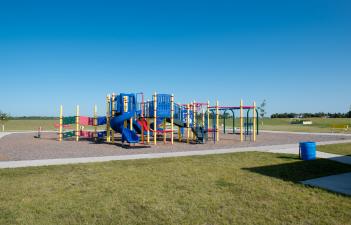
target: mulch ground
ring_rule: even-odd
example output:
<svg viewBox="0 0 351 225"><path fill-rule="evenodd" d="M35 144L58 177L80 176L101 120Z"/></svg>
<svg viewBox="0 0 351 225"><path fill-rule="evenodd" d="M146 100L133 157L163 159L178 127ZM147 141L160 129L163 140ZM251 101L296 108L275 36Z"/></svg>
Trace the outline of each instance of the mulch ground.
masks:
<svg viewBox="0 0 351 225"><path fill-rule="evenodd" d="M121 145L120 136L116 135L116 140L115 144L101 143L95 143L88 140L82 140L76 143L73 139L69 140L65 140L61 143L57 141L57 133L43 133L41 139L34 138L35 134L27 133L20 134L11 134L0 139L0 161L21 160L47 159L104 156L150 153L170 152L183 151L215 149L247 147L252 146L261 146L287 144L292 144L304 141L327 141L351 139L351 137L345 136L334 136L306 134L290 134L268 133L261 133L257 138L257 142L247 141L241 143L239 140L239 135L225 134L220 134L220 141L215 144L211 140L205 144L188 144L175 141L173 146L168 142L164 145L162 136L156 145L145 145L139 144L130 147Z"/></svg>

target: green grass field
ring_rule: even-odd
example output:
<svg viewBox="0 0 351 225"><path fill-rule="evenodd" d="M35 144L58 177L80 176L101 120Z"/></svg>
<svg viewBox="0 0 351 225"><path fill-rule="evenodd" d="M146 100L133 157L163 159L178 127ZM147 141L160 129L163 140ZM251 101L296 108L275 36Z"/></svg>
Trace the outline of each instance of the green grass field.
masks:
<svg viewBox="0 0 351 225"><path fill-rule="evenodd" d="M351 119L337 118L329 118L325 119L319 118L312 118L313 125L302 125L290 124L291 119L263 119L263 127L260 121L260 129L280 131L289 131L312 132L332 132L331 126L335 124L338 125L343 125L348 124L350 127L349 131L345 133L351 133ZM5 127L6 131L31 130L37 130L41 126L45 130L55 130L54 124L59 122L56 120L11 120L6 122ZM226 122L227 127L232 127L232 119L227 119ZM235 122L235 126L239 126L239 121L238 118ZM223 120L221 120L219 125L223 125ZM344 132L346 131L338 130L334 132ZM86 129L91 129L91 127L86 127ZM103 125L100 129L104 129Z"/></svg>
<svg viewBox="0 0 351 225"><path fill-rule="evenodd" d="M318 146L317 149L319 151L331 153L335 154L351 156L351 145L350 143L346 143L344 144L326 145L322 146Z"/></svg>
<svg viewBox="0 0 351 225"><path fill-rule="evenodd" d="M43 130L53 130L55 129L54 124L59 122L57 121L59 120L31 120L27 119L25 120L10 120L5 123L5 131L18 131L37 130L41 126ZM1 126L0 128L1 130Z"/></svg>
<svg viewBox="0 0 351 225"><path fill-rule="evenodd" d="M251 152L247 153L160 159L121 161L101 163L0 170L0 224L124 224L178 224L300 224L351 224L351 198L323 190L302 185L297 181L351 171L350 166L322 159L314 161L299 161L296 156L289 155Z"/></svg>
<svg viewBox="0 0 351 225"><path fill-rule="evenodd" d="M289 119L267 119L263 120L263 126L262 128L266 130L276 130L291 131L312 132L332 132L332 128L331 130L332 125L349 125L349 128L350 127L348 132L351 133L351 119L349 118L312 118L308 119L314 123L311 125L306 125L290 124L291 120ZM336 130L338 131L333 131L336 132L346 132L342 130Z"/></svg>
<svg viewBox="0 0 351 225"><path fill-rule="evenodd" d="M305 132L332 132L331 125L349 125L349 131L339 130L334 130L333 132L351 133L351 118L311 118L306 120L312 120L313 124L309 125L291 124L291 119L279 119L281 118L274 119L264 118L266 119L260 120L259 125L260 129L278 131L282 131ZM226 127L232 127L233 121L232 119L226 119ZM235 126L238 127L240 123L238 118L235 121ZM220 120L220 125L223 125L223 120ZM263 121L263 126L262 124Z"/></svg>
<svg viewBox="0 0 351 225"><path fill-rule="evenodd" d="M5 131L34 131L38 130L39 127L42 127L42 129L48 131L57 130L54 125L58 123L60 121L56 120L31 120L28 119L24 120L10 120L5 123ZM85 129L93 129L93 127L91 126L85 126ZM105 127L104 126L100 126L97 128L101 129L105 129ZM75 125L73 124L71 129L75 129ZM2 129L1 127L0 125L0 129Z"/></svg>

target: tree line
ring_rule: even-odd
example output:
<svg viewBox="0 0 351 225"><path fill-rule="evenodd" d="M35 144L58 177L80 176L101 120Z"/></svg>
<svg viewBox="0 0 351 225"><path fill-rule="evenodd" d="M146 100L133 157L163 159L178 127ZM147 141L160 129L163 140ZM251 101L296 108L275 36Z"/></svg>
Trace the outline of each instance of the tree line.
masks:
<svg viewBox="0 0 351 225"><path fill-rule="evenodd" d="M271 118L311 118L316 117L323 118L321 117L330 118L351 118L351 109L349 112L345 113L326 113L322 112L314 113L275 113L271 115Z"/></svg>

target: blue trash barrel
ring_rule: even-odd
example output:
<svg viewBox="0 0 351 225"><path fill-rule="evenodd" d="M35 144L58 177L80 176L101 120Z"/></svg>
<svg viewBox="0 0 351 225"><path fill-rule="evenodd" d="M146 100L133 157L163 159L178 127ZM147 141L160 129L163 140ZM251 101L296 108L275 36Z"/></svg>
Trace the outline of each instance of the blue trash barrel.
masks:
<svg viewBox="0 0 351 225"><path fill-rule="evenodd" d="M300 158L303 160L315 160L316 158L316 143L314 142L300 142L299 148L300 154Z"/></svg>

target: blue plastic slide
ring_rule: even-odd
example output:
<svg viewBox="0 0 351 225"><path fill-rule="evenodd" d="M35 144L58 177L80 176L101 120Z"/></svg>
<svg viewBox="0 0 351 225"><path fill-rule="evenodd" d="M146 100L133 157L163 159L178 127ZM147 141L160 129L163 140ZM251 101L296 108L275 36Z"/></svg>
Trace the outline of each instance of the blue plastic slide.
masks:
<svg viewBox="0 0 351 225"><path fill-rule="evenodd" d="M129 143L137 143L139 142L139 138L135 131L129 130L131 129L124 128L124 121L128 120L133 117L134 113L130 112L124 112L124 113L118 116L112 118L110 124L111 128L117 132L122 134L122 142L126 141Z"/></svg>

